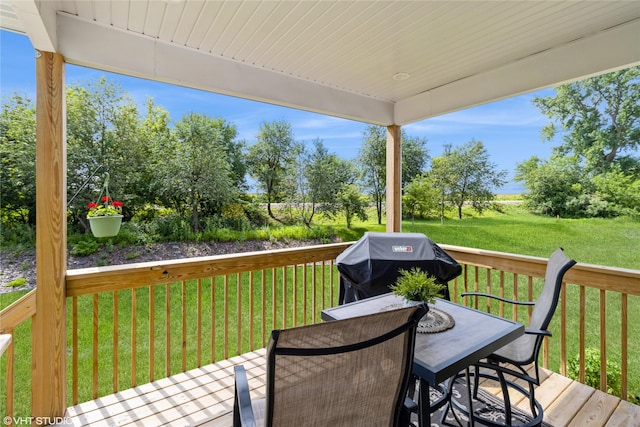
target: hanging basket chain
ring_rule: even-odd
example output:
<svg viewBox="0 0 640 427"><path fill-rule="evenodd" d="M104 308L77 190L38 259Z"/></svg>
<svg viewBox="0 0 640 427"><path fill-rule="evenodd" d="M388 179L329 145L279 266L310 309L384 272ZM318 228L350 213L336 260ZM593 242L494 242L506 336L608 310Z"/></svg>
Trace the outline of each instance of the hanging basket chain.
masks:
<svg viewBox="0 0 640 427"><path fill-rule="evenodd" d="M109 174L110 173L106 172L105 173L104 183L100 193L96 202L99 205L102 200L104 194L107 198L106 203L107 201L107 203L111 201L109 191Z"/></svg>

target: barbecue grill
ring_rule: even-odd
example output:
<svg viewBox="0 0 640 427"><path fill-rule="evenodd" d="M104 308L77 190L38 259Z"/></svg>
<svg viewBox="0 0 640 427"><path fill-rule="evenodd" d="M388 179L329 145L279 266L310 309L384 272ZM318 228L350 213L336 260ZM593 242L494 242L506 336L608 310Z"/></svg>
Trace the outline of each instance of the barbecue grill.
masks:
<svg viewBox="0 0 640 427"><path fill-rule="evenodd" d="M400 269L408 270L414 267L418 267L435 278L437 283L445 285L444 298L449 299L448 282L461 274L462 268L452 257L426 236L420 233L400 233L366 232L363 237L347 249L336 258L338 269L340 273L340 304L351 302L389 292L389 286L395 282L400 273Z"/></svg>

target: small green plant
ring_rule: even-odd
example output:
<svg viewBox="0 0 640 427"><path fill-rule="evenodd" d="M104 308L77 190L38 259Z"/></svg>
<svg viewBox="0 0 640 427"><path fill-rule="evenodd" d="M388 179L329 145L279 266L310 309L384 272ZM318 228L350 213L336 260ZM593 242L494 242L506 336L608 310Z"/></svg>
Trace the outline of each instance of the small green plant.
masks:
<svg viewBox="0 0 640 427"><path fill-rule="evenodd" d="M585 384L586 384L596 389L600 389L600 351L595 348L586 348L584 364L585 368ZM607 387L607 393L613 395L620 396L621 392L621 369L619 365L613 361L607 359L606 363ZM567 362L567 373L568 377L579 382L579 372L580 362L579 355L576 355Z"/></svg>
<svg viewBox="0 0 640 427"><path fill-rule="evenodd" d="M18 278L6 284L7 287L20 287L25 285L27 281L27 279L25 278Z"/></svg>
<svg viewBox="0 0 640 427"><path fill-rule="evenodd" d="M442 285L436 283L434 277L430 276L419 268L415 267L408 271L403 269L399 270L400 274L395 283L389 286L393 293L406 299L412 301L420 301L426 303L433 303L436 297L441 296L442 289Z"/></svg>
<svg viewBox="0 0 640 427"><path fill-rule="evenodd" d="M86 256L90 255L94 253L98 250L99 245L96 241L82 240L76 243L72 248L70 252L72 255L81 256Z"/></svg>

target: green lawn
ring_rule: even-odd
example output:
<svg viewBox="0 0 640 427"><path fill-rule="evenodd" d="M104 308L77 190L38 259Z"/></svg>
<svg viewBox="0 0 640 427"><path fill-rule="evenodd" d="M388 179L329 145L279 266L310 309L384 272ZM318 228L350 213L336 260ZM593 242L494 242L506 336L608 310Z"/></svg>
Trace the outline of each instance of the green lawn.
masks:
<svg viewBox="0 0 640 427"><path fill-rule="evenodd" d="M561 245L569 256L580 262L635 269L640 269L640 221L626 218L612 219L561 219L536 216L527 213L517 206L508 205L501 212L489 211L482 216L468 214L463 220L448 218L442 225L439 219L403 223L403 230L424 233L438 244L447 244L544 257L548 256ZM99 296L99 383L100 395L112 392L113 355L107 349L112 346L114 300L112 294ZM131 353L128 347L132 337L132 325L126 313L131 313L132 291L120 291L118 297L119 381L121 390L131 385ZM30 362L20 362L30 354L30 326L26 324L16 330L16 415L27 415L30 399ZM138 343L136 366L138 384L148 382L148 320L149 292L147 288L136 291L136 335ZM171 348L171 374L181 370L181 323L177 323L181 318L181 286L171 284ZM620 295L607 294L607 349L609 358L618 359L620 350ZM92 347L90 334L80 335L80 401L90 399ZM587 294L587 344L596 348L599 344L599 292L590 290ZM629 369L629 393L640 393L640 343L630 326ZM195 282L187 282L188 369L195 366L194 336L195 314ZM356 222L353 230L344 230L344 224L331 224L344 240L356 240L366 231L384 231L385 227L370 220L366 222ZM79 298L81 330L90 331L93 297L88 296ZM578 325L570 317L568 332L568 357L577 352L578 338ZM629 297L629 325L640 324L640 297ZM162 344L157 344L154 370L156 378L164 376L165 352ZM223 321L216 321L217 337L228 333L231 353L236 350L237 334L233 327L227 333L222 328ZM228 296L233 305L227 315L234 321L237 312L246 312L245 301L240 311L235 307L235 280L233 276ZM0 361L0 413L5 411L4 388L6 371L5 358ZM577 318L577 286L568 289L568 312ZM559 349L557 340L551 339L550 368L558 371ZM165 312L165 286L156 286L156 311ZM210 313L210 284L203 280L203 312ZM164 319L158 318L155 325L156 339L163 339L167 334ZM7 306L25 293L4 294L0 300L0 308ZM267 310L266 328L268 333L273 323L271 311ZM244 295L248 294L248 278L243 276L241 280ZM267 305L272 297L269 278L266 291ZM216 344L216 359L224 358L218 343ZM211 321L205 316L203 330L210 328ZM258 343L261 338L261 330L256 330L253 335ZM205 331L203 346L212 345ZM224 284L216 283L216 292L224 291ZM243 332L242 352L247 348L247 340ZM277 327L281 327L281 314L276 314ZM282 295L276 298L277 305L282 306ZM203 363L209 363L210 356L203 356ZM224 309L220 306L216 310L224 316ZM222 294L218 294L216 298L221 305ZM558 319L556 315L553 327L557 329ZM275 282L280 283L282 277L278 276Z"/></svg>

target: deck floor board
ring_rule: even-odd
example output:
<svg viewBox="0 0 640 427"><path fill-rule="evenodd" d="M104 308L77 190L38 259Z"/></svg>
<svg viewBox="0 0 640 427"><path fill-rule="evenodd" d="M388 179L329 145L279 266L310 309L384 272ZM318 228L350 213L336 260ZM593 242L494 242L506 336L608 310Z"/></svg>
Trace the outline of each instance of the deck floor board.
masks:
<svg viewBox="0 0 640 427"><path fill-rule="evenodd" d="M265 350L261 349L136 387L68 408L63 426L182 426L230 427L232 423L234 382L233 365L242 364L246 367L252 398L265 397ZM543 370L541 377L543 381L536 391L536 397L545 410L545 422L556 427L589 425L595 427L636 426L640 417L640 407L601 392L552 372ZM490 392L499 393L499 388L486 387Z"/></svg>

